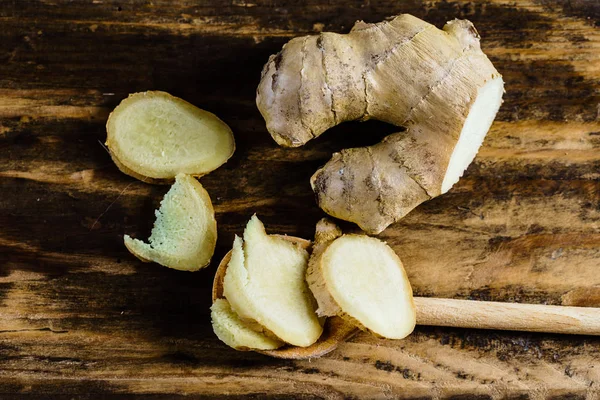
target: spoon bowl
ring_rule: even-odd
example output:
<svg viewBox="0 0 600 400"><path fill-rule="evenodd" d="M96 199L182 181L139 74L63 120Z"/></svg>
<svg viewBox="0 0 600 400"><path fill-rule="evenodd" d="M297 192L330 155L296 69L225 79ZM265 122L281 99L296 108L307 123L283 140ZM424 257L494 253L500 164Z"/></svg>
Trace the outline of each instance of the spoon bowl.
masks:
<svg viewBox="0 0 600 400"><path fill-rule="evenodd" d="M340 317L330 317L326 319L323 332L320 338L313 344L307 347L300 347L288 345L275 350L256 351L276 358L287 359L305 359L319 357L333 351L341 343L349 339L360 330ZM217 269L213 283L212 294L212 298L213 304L217 299L224 298L223 289L223 284L226 271L229 262L231 258L231 250L222 259ZM312 244L310 241L297 237L281 235L274 235L289 241L295 243L304 249L309 250Z"/></svg>

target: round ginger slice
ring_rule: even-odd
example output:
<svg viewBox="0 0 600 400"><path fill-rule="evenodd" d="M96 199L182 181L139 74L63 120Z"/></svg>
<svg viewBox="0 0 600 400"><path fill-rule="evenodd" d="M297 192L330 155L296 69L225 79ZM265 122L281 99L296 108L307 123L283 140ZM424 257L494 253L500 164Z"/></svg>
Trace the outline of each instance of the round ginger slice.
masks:
<svg viewBox="0 0 600 400"><path fill-rule="evenodd" d="M402 339L412 332L416 323L416 311L413 301L412 290L401 261L392 249L383 241L364 235L348 234L333 240L323 251L316 255L317 259L311 261L307 276L307 281L319 305L317 312L320 316L332 316L337 315L353 323L360 328L371 332L378 336L391 339Z"/></svg>
<svg viewBox="0 0 600 400"><path fill-rule="evenodd" d="M106 144L115 163L121 171L145 182L156 183L171 183L178 173L183 173L197 177L207 174L225 163L232 155L235 149L233 134L229 126L212 113L202 110L183 100L161 91L149 91L132 94L118 105L110 115L107 122L107 137Z"/></svg>

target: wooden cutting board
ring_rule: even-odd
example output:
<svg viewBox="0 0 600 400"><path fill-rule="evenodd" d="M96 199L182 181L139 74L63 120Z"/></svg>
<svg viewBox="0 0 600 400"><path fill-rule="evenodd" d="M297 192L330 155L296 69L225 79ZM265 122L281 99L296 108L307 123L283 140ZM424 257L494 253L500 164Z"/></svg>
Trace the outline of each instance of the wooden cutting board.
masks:
<svg viewBox="0 0 600 400"><path fill-rule="evenodd" d="M253 101L263 63L291 37L323 31L347 32L356 20L375 21L407 11L439 26L456 17L473 20L482 37L482 46L506 80L505 102L479 154L462 180L447 194L424 204L380 235L402 256L417 295L515 302L600 306L600 9L598 0L490 1L311 1L299 6L296 1L224 0L135 1L131 0L0 1L0 398L114 398L117 394L152 395L151 399L202 398L354 398L598 398L600 388L600 338L420 327L405 341L380 340L363 333L324 358L307 361L286 361L229 349L212 334L209 315L211 282L216 266L252 214L257 213L271 232L311 238L315 223L325 214L315 205L308 177L338 149L371 144L397 129L378 122L346 123L300 149L280 149L269 136ZM122 245L124 232L144 238L152 228L153 211L169 187L148 185L120 173L103 147L107 114L129 93L151 89L164 90L218 114L234 131L239 149L226 165L200 180L213 198L219 226L219 241L213 264L202 272L184 273L137 261Z"/></svg>

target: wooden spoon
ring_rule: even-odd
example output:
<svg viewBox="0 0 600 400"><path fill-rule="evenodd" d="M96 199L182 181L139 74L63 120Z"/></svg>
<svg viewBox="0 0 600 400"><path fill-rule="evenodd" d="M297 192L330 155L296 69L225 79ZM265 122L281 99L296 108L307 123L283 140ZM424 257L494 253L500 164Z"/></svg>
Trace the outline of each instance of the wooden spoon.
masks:
<svg viewBox="0 0 600 400"><path fill-rule="evenodd" d="M600 335L600 308L559 306L463 300L421 297L414 297L417 314L417 324L424 325L482 329L526 331L571 334ZM279 349L257 352L278 358L289 359L303 359L319 357L332 351L341 343L351 338L361 330L339 317L331 317L326 320L323 333L317 342L307 347L285 346ZM223 297L223 282L227 266L231 257L231 250L224 257L218 267L214 279L212 293L212 302ZM275 235L295 243L308 250L311 246L311 242L302 238L280 235Z"/></svg>

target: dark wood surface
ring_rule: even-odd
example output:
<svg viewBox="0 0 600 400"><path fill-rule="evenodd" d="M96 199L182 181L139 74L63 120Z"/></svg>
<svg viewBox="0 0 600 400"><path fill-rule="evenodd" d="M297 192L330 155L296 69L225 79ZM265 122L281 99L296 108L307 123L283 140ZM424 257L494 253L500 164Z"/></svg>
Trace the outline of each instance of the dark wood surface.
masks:
<svg viewBox="0 0 600 400"><path fill-rule="evenodd" d="M346 33L357 19L373 22L406 11L440 26L455 17L472 19L482 36L482 46L506 80L505 102L478 157L465 176L449 193L424 204L382 234L403 259L417 295L600 307L600 5L597 0L483 1L311 1L211 0L118 0L0 0L0 398L87 399L146 396L153 399L250 397L257 398L527 398L598 399L600 395L600 339L589 337L419 327L404 341L388 341L361 334L324 358L307 361L285 361L229 349L213 335L209 319L212 276L218 263L253 212L258 213L270 232L311 238L316 221L322 217L309 186L309 176L338 149L373 143L397 129L377 122L343 124L302 148L280 149L269 136L253 101L263 63L291 37L326 30ZM123 246L122 234L148 235L153 222L153 211L168 187L148 185L120 173L103 147L107 114L129 93L151 89L164 90L220 115L234 130L238 149L228 164L200 180L213 198L219 226L219 239L213 263L203 271L188 274L137 261Z"/></svg>

